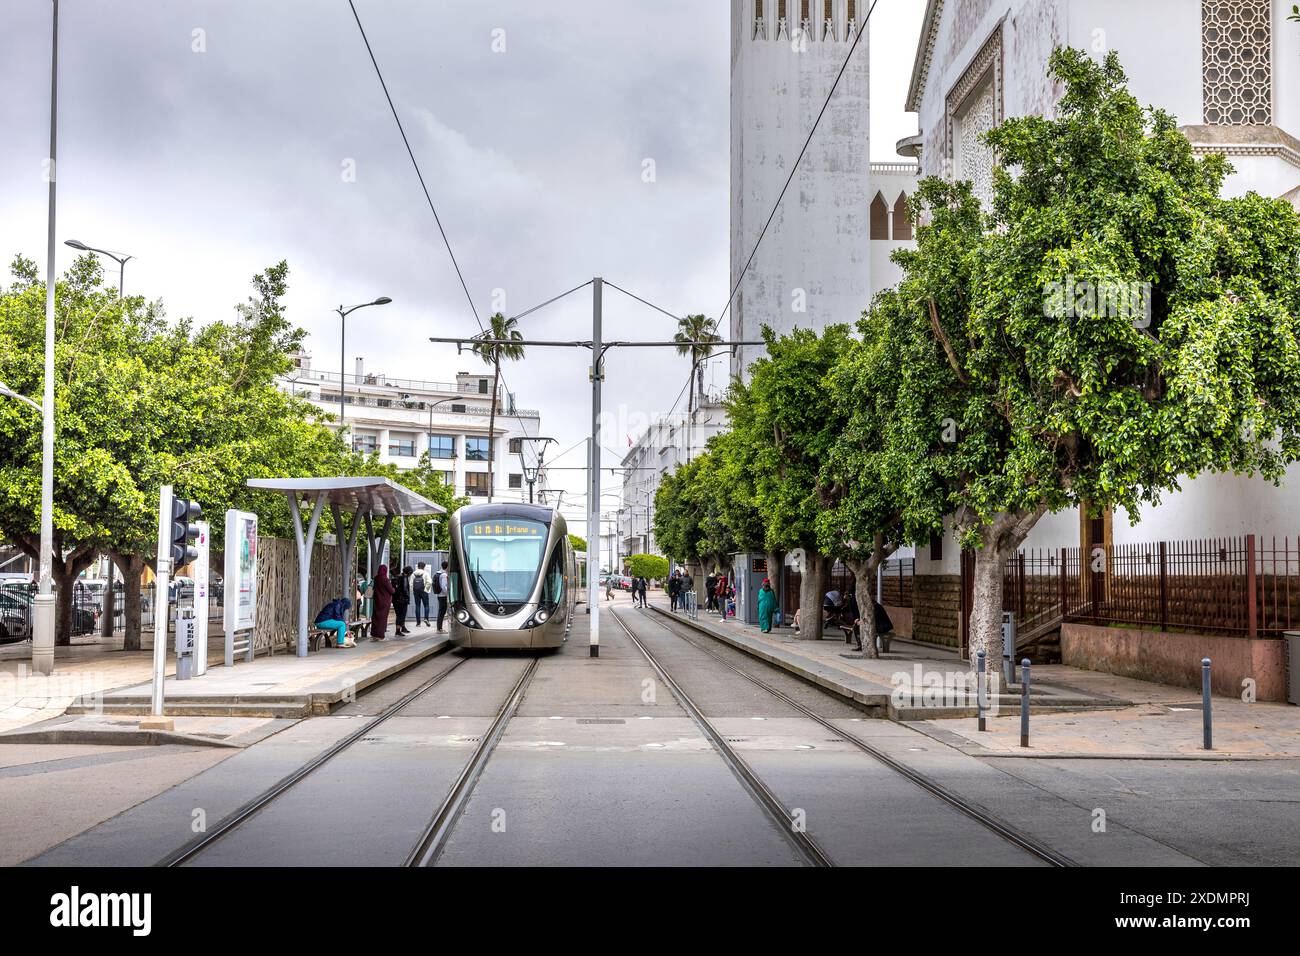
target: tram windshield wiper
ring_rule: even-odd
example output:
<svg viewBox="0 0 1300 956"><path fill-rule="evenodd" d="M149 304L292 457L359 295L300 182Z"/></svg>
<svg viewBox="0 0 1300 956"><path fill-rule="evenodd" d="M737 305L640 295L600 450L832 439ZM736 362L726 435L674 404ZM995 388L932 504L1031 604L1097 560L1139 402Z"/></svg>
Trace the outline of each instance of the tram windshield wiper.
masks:
<svg viewBox="0 0 1300 956"><path fill-rule="evenodd" d="M494 602L499 605L503 603L495 591L483 576L476 560L474 568L475 579L477 584L484 589Z"/></svg>

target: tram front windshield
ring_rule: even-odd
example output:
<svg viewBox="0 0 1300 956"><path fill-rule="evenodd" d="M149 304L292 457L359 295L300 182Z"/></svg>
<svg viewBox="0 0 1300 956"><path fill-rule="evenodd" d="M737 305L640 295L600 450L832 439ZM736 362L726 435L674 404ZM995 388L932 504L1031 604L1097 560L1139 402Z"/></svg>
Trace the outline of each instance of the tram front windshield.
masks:
<svg viewBox="0 0 1300 956"><path fill-rule="evenodd" d="M542 554L548 535L548 528L544 523L514 519L500 519L469 523L463 526L462 533L466 566L463 573L478 600L487 605L517 605L529 599L542 562Z"/></svg>

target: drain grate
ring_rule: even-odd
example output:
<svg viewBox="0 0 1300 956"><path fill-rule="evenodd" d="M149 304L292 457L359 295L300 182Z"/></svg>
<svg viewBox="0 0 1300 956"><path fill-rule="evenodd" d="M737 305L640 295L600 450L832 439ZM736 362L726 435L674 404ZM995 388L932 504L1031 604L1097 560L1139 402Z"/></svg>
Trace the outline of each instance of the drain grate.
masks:
<svg viewBox="0 0 1300 956"><path fill-rule="evenodd" d="M600 718L581 718L576 721L579 724L626 724L626 719Z"/></svg>
<svg viewBox="0 0 1300 956"><path fill-rule="evenodd" d="M846 742L844 738L826 738L823 742L837 743Z"/></svg>
<svg viewBox="0 0 1300 956"><path fill-rule="evenodd" d="M728 743L733 743L748 742L748 738L732 738L728 737L730 738L725 738Z"/></svg>

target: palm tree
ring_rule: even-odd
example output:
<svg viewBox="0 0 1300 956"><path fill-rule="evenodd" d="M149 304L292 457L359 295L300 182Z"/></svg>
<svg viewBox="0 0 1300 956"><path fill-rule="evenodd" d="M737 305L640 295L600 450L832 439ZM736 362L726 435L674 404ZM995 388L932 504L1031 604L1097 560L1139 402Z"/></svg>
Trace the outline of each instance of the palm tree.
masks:
<svg viewBox="0 0 1300 956"><path fill-rule="evenodd" d="M523 337L518 330L515 318L507 318L499 312L491 316L489 328L479 337L482 341L477 342L472 348L477 355L494 369L489 431L489 478L488 501L492 501L494 489L495 422L501 362L505 359L516 361L524 357L524 347L514 342L521 342Z"/></svg>
<svg viewBox="0 0 1300 956"><path fill-rule="evenodd" d="M703 395L703 368L702 361L709 355L713 345L721 343L722 339L715 330L713 323L702 314L685 316L678 319L678 329L673 338L678 343L676 351L680 355L690 355L697 382L697 391Z"/></svg>

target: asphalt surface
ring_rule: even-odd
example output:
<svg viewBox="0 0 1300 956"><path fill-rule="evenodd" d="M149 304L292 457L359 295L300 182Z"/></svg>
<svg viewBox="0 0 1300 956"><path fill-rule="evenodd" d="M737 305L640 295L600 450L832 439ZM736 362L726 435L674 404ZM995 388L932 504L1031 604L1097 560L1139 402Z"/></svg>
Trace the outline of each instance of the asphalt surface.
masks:
<svg viewBox="0 0 1300 956"><path fill-rule="evenodd" d="M1042 865L1040 861L851 744L857 736L1075 862L1088 865L1294 864L1300 861L1296 762L1218 764L1129 761L976 759L902 724L867 718L839 698L657 615L621 603L603 607L601 656L589 657L583 615L568 645L543 654L520 702L439 849L435 865L686 865L789 866L806 864L783 822L762 807L610 614L618 615L832 862L844 865ZM449 654L427 660L331 715L304 720L218 761L208 756L181 780L159 773L157 792L84 821L85 829L29 860L38 864L150 865L177 849L434 676L453 669L434 687L199 853L187 865L400 865L413 848L530 661L530 653ZM84 748L63 758L51 752L42 770L18 762L0 770L0 789L58 773L73 774L93 793L93 777L150 776L149 765L179 759L171 747L95 754ZM735 672L733 666L774 687L834 724L833 732Z"/></svg>

